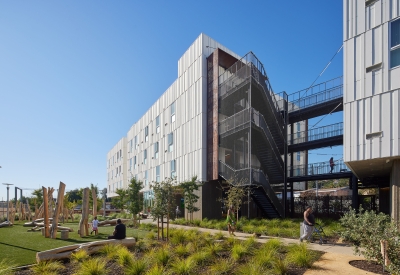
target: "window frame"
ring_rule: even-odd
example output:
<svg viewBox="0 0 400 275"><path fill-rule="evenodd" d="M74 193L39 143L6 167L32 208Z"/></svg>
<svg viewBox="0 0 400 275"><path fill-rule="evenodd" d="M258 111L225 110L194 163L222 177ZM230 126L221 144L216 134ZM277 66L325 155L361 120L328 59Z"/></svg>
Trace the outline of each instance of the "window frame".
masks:
<svg viewBox="0 0 400 275"><path fill-rule="evenodd" d="M170 121L171 123L175 122L176 118L176 101L172 103L170 107L170 117L171 117Z"/></svg>
<svg viewBox="0 0 400 275"><path fill-rule="evenodd" d="M158 141L154 143L154 158L157 159L158 159L159 153L159 143Z"/></svg>
<svg viewBox="0 0 400 275"><path fill-rule="evenodd" d="M160 133L160 116L157 116L156 119L156 133Z"/></svg>
<svg viewBox="0 0 400 275"><path fill-rule="evenodd" d="M144 141L147 142L149 138L149 126L146 126L144 129L144 137L145 135Z"/></svg>
<svg viewBox="0 0 400 275"><path fill-rule="evenodd" d="M172 131L169 135L168 133L168 152L173 152L174 138L173 132Z"/></svg>
<svg viewBox="0 0 400 275"><path fill-rule="evenodd" d="M400 67L400 36L398 39L398 44L392 46L393 33L392 32L393 25L394 23L399 24L398 28L400 33L400 18L397 18L397 19L390 22L390 31L389 35L390 39L389 44L389 62L390 64L389 69L392 69ZM392 66L392 52L395 52L393 51L398 51L395 53L399 54L399 61L397 65Z"/></svg>
<svg viewBox="0 0 400 275"><path fill-rule="evenodd" d="M171 171L170 175L173 180L176 176L176 160L171 160L170 165L170 171Z"/></svg>

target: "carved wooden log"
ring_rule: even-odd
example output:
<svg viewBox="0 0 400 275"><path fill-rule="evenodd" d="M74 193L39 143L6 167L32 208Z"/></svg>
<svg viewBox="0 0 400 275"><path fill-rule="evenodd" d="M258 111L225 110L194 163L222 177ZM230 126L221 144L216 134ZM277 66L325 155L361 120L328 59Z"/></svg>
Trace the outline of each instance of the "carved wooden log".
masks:
<svg viewBox="0 0 400 275"><path fill-rule="evenodd" d="M0 223L0 228L2 227L6 227L14 225L10 222L4 221L6 222Z"/></svg>
<svg viewBox="0 0 400 275"><path fill-rule="evenodd" d="M89 206L89 188L85 188L83 191L82 202L82 212L81 219L79 225L79 231L80 237L88 236L89 234L88 226Z"/></svg>
<svg viewBox="0 0 400 275"><path fill-rule="evenodd" d="M49 238L50 237L49 230L49 221L48 204L48 192L47 188L43 187L42 188L43 192L43 196L44 202L43 201L44 217L44 225L45 231L44 229L45 237L45 238Z"/></svg>
<svg viewBox="0 0 400 275"><path fill-rule="evenodd" d="M111 220L107 220L99 222L98 226L111 225L115 225L117 224L117 220L119 219L113 219ZM126 222L131 220L129 219L121 219L121 220L124 224Z"/></svg>
<svg viewBox="0 0 400 275"><path fill-rule="evenodd" d="M57 200L54 213L53 216L51 235L52 236L50 237L55 239L57 236L57 231L58 221L59 215L62 209L63 205L63 201L65 188L65 184L61 182L60 183L58 193Z"/></svg>
<svg viewBox="0 0 400 275"><path fill-rule="evenodd" d="M104 245L111 244L118 244L123 245L127 247L132 247L136 243L134 238L125 238L127 239L118 240L114 239L110 240L105 240L90 242L82 244L78 244L66 246L41 252L37 252L36 259L38 263L42 261L50 260L54 260L65 259L70 257L72 253L76 252L82 249L85 249L89 255L94 253L100 250Z"/></svg>
<svg viewBox="0 0 400 275"><path fill-rule="evenodd" d="M92 191L93 209L93 217L97 216L97 196L95 188L94 188L90 191Z"/></svg>

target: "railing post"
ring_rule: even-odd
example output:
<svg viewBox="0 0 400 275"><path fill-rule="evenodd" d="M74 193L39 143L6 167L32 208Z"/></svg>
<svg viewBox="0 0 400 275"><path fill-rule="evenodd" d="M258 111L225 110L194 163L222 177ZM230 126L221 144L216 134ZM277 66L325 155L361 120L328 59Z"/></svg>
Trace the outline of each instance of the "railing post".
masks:
<svg viewBox="0 0 400 275"><path fill-rule="evenodd" d="M287 170L288 140L288 128L287 130L288 124L288 114L289 116L288 109L288 96L284 90L283 94L284 100L284 168L283 166L284 174L284 181L283 200L284 218L286 218L287 212Z"/></svg>

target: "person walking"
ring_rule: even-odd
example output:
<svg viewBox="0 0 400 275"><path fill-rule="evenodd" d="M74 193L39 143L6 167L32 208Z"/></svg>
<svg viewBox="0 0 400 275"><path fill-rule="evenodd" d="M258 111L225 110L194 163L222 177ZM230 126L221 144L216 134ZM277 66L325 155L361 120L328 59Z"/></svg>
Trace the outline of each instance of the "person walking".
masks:
<svg viewBox="0 0 400 275"><path fill-rule="evenodd" d="M112 236L108 236L108 239L125 239L126 237L126 226L122 223L121 219L118 219L117 222L117 226L116 224L115 229Z"/></svg>
<svg viewBox="0 0 400 275"><path fill-rule="evenodd" d="M227 220L228 231L230 235L237 236L234 234L235 230L235 219L233 207L234 206L230 205L227 214Z"/></svg>
<svg viewBox="0 0 400 275"><path fill-rule="evenodd" d="M305 211L304 212L304 219L303 224L304 232L302 236L300 238L300 242L302 242L306 237L308 242L309 241L314 230L315 218L313 214L312 215L313 210L311 206L307 206Z"/></svg>
<svg viewBox="0 0 400 275"><path fill-rule="evenodd" d="M181 212L179 208L179 206L177 206L175 211L176 213L176 218L177 220L180 216Z"/></svg>
<svg viewBox="0 0 400 275"><path fill-rule="evenodd" d="M90 234L92 234L94 231L96 236L97 234L98 236L98 225L99 221L97 220L97 216L95 216L92 222L92 230Z"/></svg>
<svg viewBox="0 0 400 275"><path fill-rule="evenodd" d="M335 165L333 158L332 156L329 161L331 170L330 171L331 174L333 170Z"/></svg>

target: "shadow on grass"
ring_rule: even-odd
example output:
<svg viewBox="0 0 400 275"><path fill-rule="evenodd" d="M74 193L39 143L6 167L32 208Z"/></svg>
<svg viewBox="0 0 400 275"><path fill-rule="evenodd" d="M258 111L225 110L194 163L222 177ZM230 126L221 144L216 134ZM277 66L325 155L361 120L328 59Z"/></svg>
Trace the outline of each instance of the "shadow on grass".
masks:
<svg viewBox="0 0 400 275"><path fill-rule="evenodd" d="M31 249L24 247L19 246L11 244L0 242L0 244L13 247L25 250L27 250L35 252L40 252L40 251L32 249Z"/></svg>

